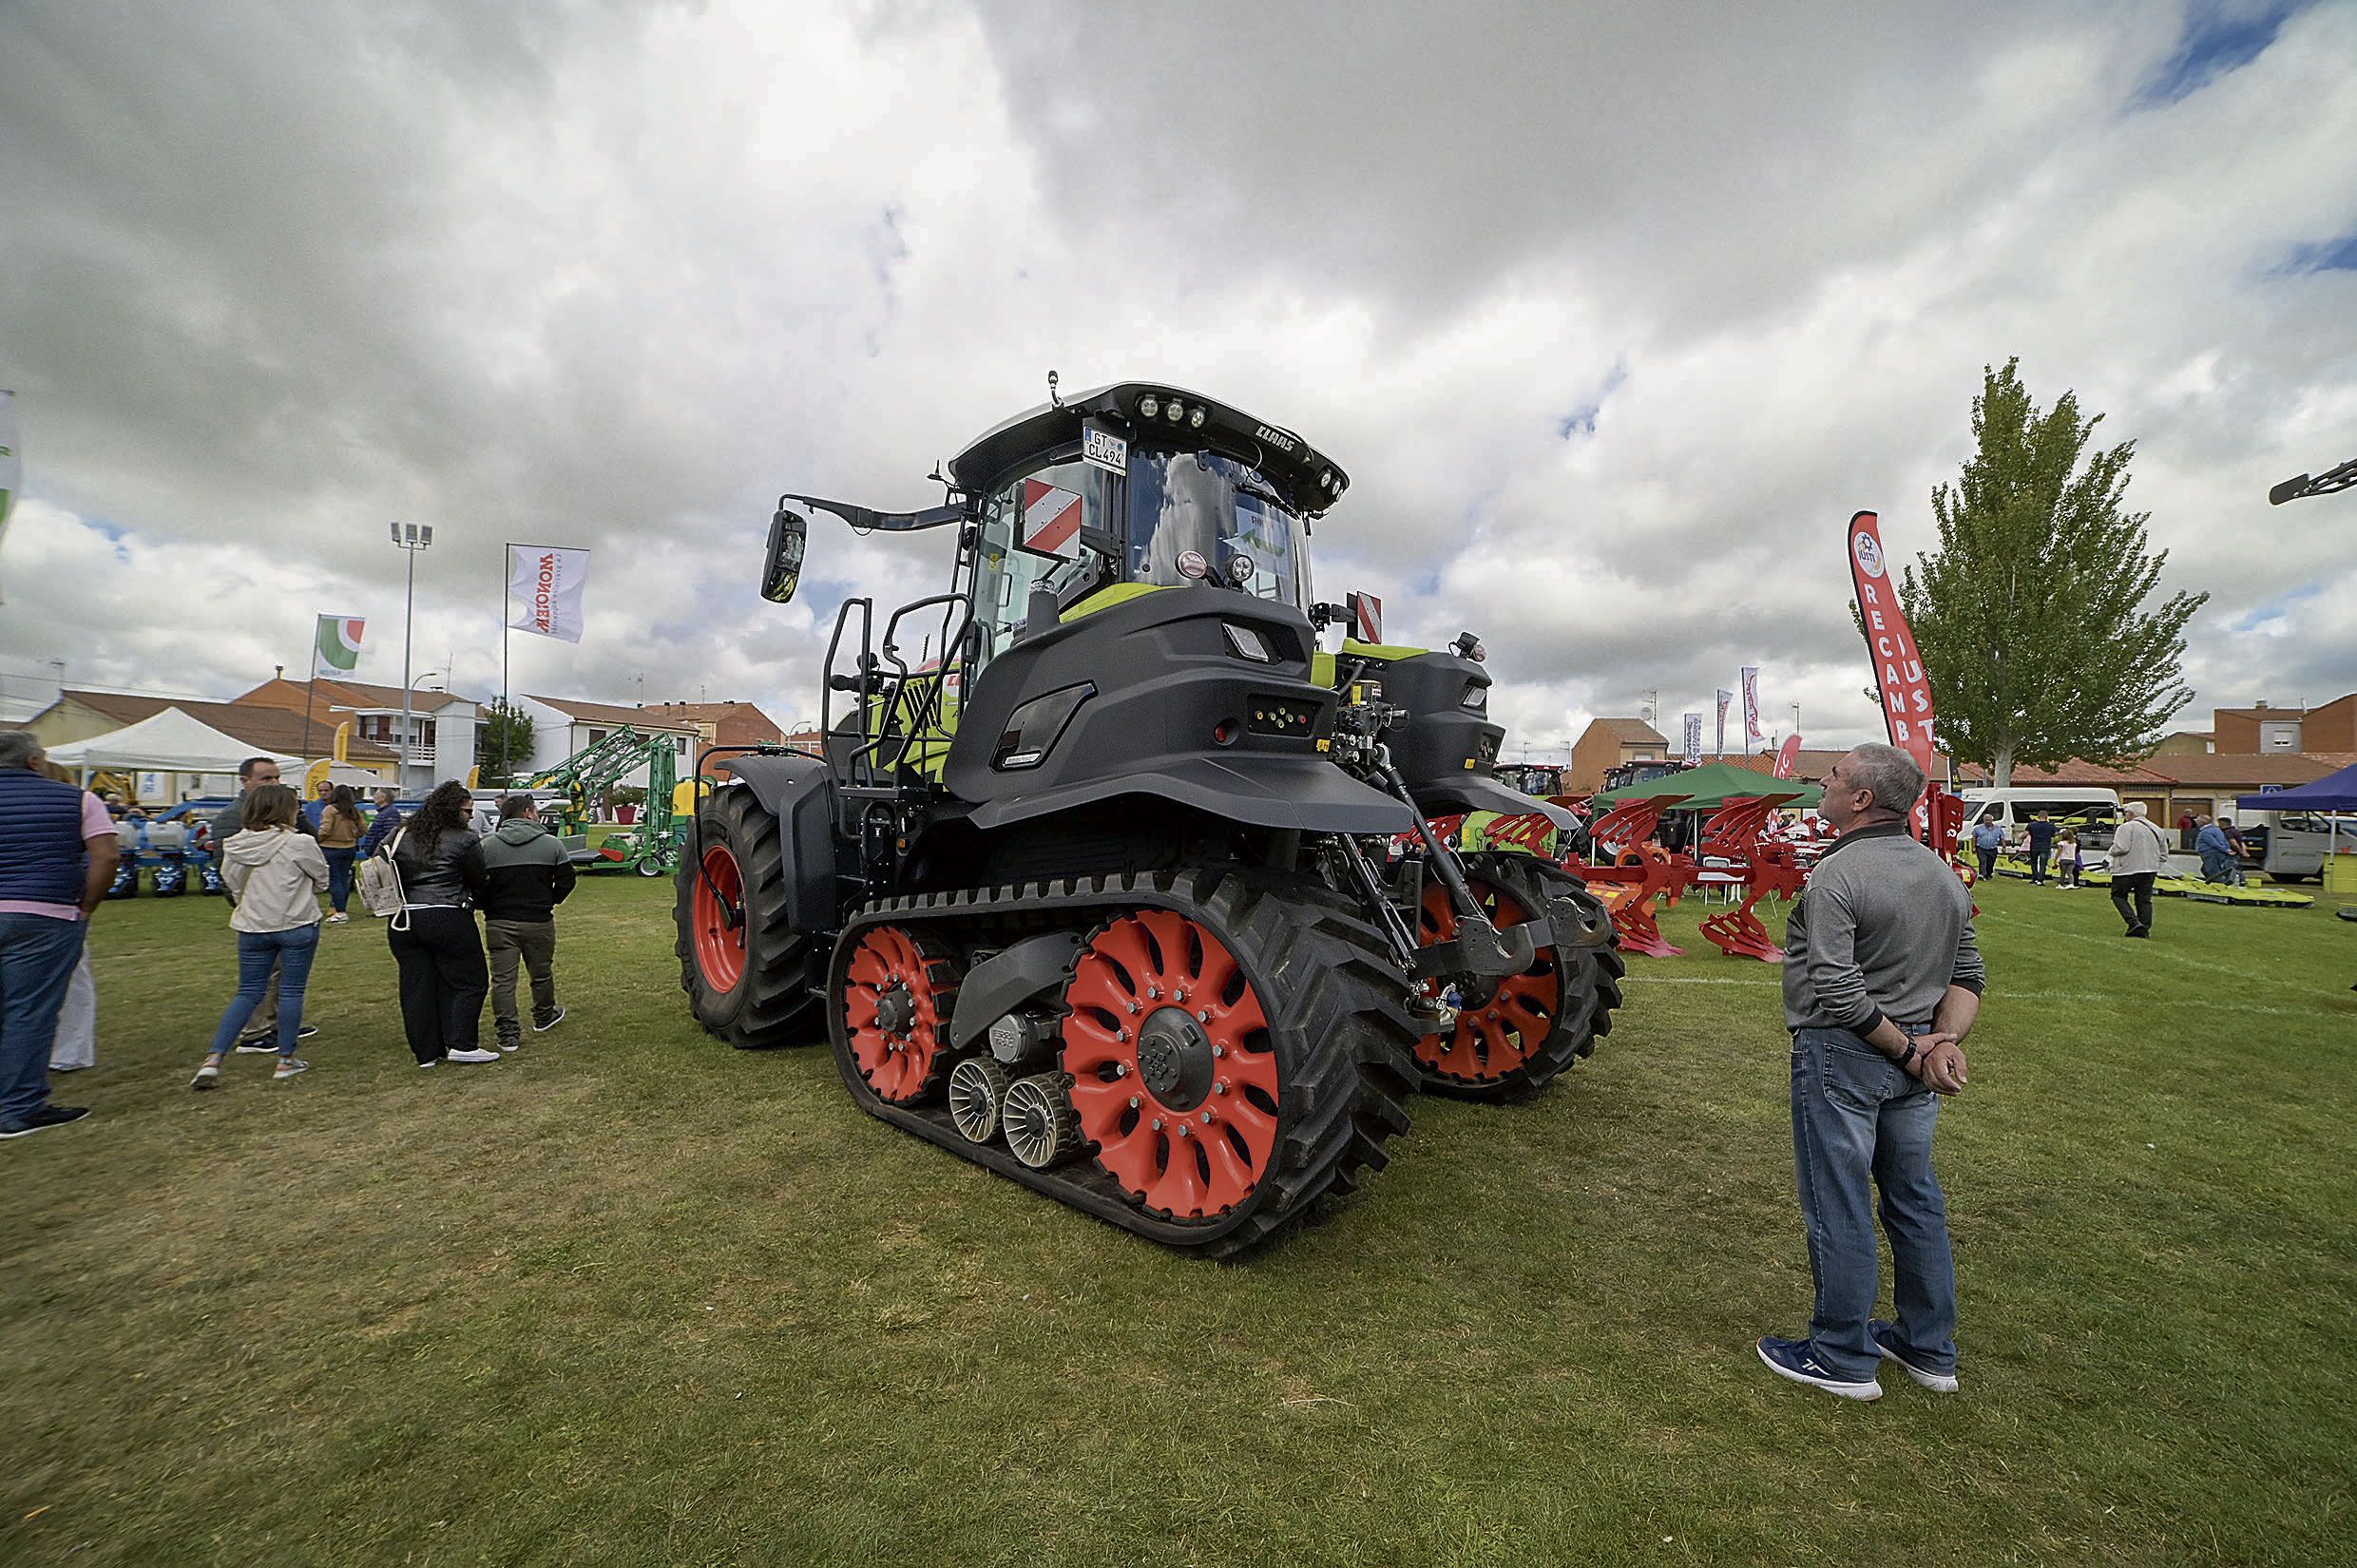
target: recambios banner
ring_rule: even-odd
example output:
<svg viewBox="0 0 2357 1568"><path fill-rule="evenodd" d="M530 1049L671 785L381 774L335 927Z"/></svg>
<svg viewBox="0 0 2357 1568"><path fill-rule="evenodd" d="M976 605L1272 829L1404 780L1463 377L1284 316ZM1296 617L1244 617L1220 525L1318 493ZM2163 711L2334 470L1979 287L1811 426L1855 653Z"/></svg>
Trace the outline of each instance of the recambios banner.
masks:
<svg viewBox="0 0 2357 1568"><path fill-rule="evenodd" d="M1702 715L1697 712L1689 712L1683 715L1683 750L1685 762L1690 766L1698 766L1701 760Z"/></svg>
<svg viewBox="0 0 2357 1568"><path fill-rule="evenodd" d="M1725 753L1725 736L1727 716L1734 693L1726 689L1715 689L1716 717L1714 755L1724 757Z"/></svg>
<svg viewBox="0 0 2357 1568"><path fill-rule="evenodd" d="M584 628L583 596L586 584L589 550L509 544L508 548L510 627L572 642L580 642Z"/></svg>
<svg viewBox="0 0 2357 1568"><path fill-rule="evenodd" d="M1857 604L1870 651L1890 742L1913 757L1932 785L1940 783L1932 701L1918 648L1889 579L1875 512L1860 511L1849 520L1847 544ZM1928 829L1928 794L1916 804L1914 818L1919 836Z"/></svg>

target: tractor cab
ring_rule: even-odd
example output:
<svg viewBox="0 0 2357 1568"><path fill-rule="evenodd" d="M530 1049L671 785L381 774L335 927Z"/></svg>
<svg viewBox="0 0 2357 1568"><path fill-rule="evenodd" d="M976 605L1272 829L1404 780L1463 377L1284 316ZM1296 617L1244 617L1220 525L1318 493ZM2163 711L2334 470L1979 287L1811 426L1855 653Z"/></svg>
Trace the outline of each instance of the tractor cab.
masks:
<svg viewBox="0 0 2357 1568"><path fill-rule="evenodd" d="M1029 411L982 435L949 464L951 483L970 497L979 523L973 564L976 669L1031 632L1152 589L1213 588L1274 601L1307 614L1312 607L1307 523L1340 497L1348 476L1296 434L1195 393L1157 384L1125 383Z"/></svg>

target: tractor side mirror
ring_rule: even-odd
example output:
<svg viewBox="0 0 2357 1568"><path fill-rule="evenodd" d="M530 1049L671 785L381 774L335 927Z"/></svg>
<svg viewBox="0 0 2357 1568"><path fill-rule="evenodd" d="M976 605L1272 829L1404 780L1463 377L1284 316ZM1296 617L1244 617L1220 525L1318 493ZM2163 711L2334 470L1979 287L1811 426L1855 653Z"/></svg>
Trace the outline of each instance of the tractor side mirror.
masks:
<svg viewBox="0 0 2357 1568"><path fill-rule="evenodd" d="M775 514L766 545L765 560L759 589L762 598L779 604L789 602L795 593L803 563L809 524L804 516L783 507Z"/></svg>

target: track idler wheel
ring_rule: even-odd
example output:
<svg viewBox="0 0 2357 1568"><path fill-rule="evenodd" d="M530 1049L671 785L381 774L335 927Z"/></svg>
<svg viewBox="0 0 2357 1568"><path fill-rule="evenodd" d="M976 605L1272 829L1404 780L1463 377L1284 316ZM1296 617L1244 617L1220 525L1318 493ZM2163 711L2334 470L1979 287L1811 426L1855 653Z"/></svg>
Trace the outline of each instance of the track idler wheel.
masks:
<svg viewBox="0 0 2357 1568"><path fill-rule="evenodd" d="M1036 1171L1056 1165L1079 1150L1081 1143L1077 1116L1069 1095L1074 1080L1063 1072L1046 1072L1017 1080L1007 1089L1003 1118L1007 1147L1019 1161Z"/></svg>
<svg viewBox="0 0 2357 1568"><path fill-rule="evenodd" d="M1542 942L1524 972L1502 977L1434 977L1422 985L1428 1002L1438 1002L1453 983L1459 1008L1453 1028L1420 1040L1413 1052L1428 1088L1466 1098L1517 1099L1533 1093L1594 1048L1595 1040L1609 1030L1611 1010L1619 1004L1619 954L1611 948L1584 948ZM1466 857L1466 878L1486 918L1501 930L1537 917L1552 897L1588 896L1578 879L1528 855L1487 851ZM1419 932L1427 946L1453 940L1459 922L1445 888L1436 883L1426 889Z"/></svg>
<svg viewBox="0 0 2357 1568"><path fill-rule="evenodd" d="M948 1032L957 988L956 964L950 947L929 932L884 925L863 933L846 969L842 1002L846 1027L857 1070L879 1099L891 1105L913 1105L926 1100L944 1082L949 1071Z"/></svg>
<svg viewBox="0 0 2357 1568"><path fill-rule="evenodd" d="M1006 1070L989 1055L972 1055L961 1061L952 1068L948 1084L948 1108L953 1123L961 1135L976 1144L987 1143L1000 1131L1010 1080Z"/></svg>

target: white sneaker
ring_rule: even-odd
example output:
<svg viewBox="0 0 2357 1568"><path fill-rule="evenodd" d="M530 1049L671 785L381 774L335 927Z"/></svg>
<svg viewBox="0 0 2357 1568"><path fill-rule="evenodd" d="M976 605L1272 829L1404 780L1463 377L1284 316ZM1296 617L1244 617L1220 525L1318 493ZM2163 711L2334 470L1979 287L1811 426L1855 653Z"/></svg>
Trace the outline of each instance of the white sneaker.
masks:
<svg viewBox="0 0 2357 1568"><path fill-rule="evenodd" d="M481 1048L453 1049L447 1052L444 1060L453 1062L469 1063L494 1062L503 1060L499 1052Z"/></svg>
<svg viewBox="0 0 2357 1568"><path fill-rule="evenodd" d="M189 1086L195 1090L207 1090L217 1087L220 1080L220 1071L218 1063L207 1061L199 1067Z"/></svg>
<svg viewBox="0 0 2357 1568"><path fill-rule="evenodd" d="M310 1066L308 1062L290 1057L281 1057L274 1070L274 1080L286 1080L309 1070Z"/></svg>
<svg viewBox="0 0 2357 1568"><path fill-rule="evenodd" d="M333 911L326 918L326 923L338 925L349 923L348 913L341 911Z"/></svg>

